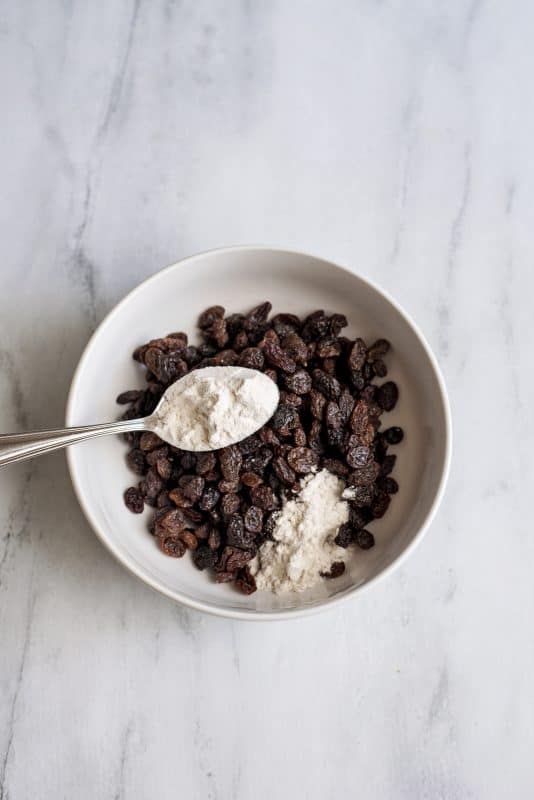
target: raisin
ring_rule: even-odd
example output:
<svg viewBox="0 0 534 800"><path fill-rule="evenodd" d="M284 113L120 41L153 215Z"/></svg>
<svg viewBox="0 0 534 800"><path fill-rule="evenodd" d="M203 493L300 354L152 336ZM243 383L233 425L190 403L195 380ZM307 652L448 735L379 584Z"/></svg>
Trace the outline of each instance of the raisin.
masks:
<svg viewBox="0 0 534 800"><path fill-rule="evenodd" d="M365 466L369 460L371 455L370 447L356 443L355 446L349 446L346 457L346 460L350 467L357 468ZM350 437L349 442L350 443L353 437Z"/></svg>
<svg viewBox="0 0 534 800"><path fill-rule="evenodd" d="M242 330L243 323L245 318L243 314L237 313L229 315L226 319L226 323L229 336L234 337L240 332L244 332Z"/></svg>
<svg viewBox="0 0 534 800"><path fill-rule="evenodd" d="M321 420L323 416L324 408L327 401L323 394L313 388L310 393L310 409L312 416L319 420Z"/></svg>
<svg viewBox="0 0 534 800"><path fill-rule="evenodd" d="M221 494L236 493L240 488L240 483L238 480L234 481L221 480L218 485L218 488Z"/></svg>
<svg viewBox="0 0 534 800"><path fill-rule="evenodd" d="M169 498L177 507L182 509L189 508L193 505L193 501L185 495L184 491L180 488L175 488L169 492Z"/></svg>
<svg viewBox="0 0 534 800"><path fill-rule="evenodd" d="M179 480L179 486L182 490L185 496L194 502L197 502L201 498L204 491L205 481L203 477L192 475L184 475Z"/></svg>
<svg viewBox="0 0 534 800"><path fill-rule="evenodd" d="M305 432L303 428L299 426L299 427L295 428L293 432L293 436L294 442L296 446L306 446L307 442L307 437Z"/></svg>
<svg viewBox="0 0 534 800"><path fill-rule="evenodd" d="M252 503L262 509L267 511L272 510L278 507L278 500L270 486L261 485L250 490L250 494Z"/></svg>
<svg viewBox="0 0 534 800"><path fill-rule="evenodd" d="M140 440L139 446L142 451L150 451L155 449L165 444L156 434L149 431L146 431L142 433Z"/></svg>
<svg viewBox="0 0 534 800"><path fill-rule="evenodd" d="M250 348L250 347L243 350L239 356L238 363L240 366L252 369L262 370L265 362L265 358L263 352L258 348Z"/></svg>
<svg viewBox="0 0 534 800"><path fill-rule="evenodd" d="M268 447L264 446L257 451L245 457L242 466L243 470L247 472L254 471L252 472L262 473L273 457L273 451Z"/></svg>
<svg viewBox="0 0 534 800"><path fill-rule="evenodd" d="M280 394L280 402L281 402L287 405L290 405L294 408L300 408L303 403L303 398L296 394L290 392L282 391Z"/></svg>
<svg viewBox="0 0 534 800"><path fill-rule="evenodd" d="M360 507L351 506L349 512L349 520L353 527L357 529L363 528L374 518L371 510L368 506Z"/></svg>
<svg viewBox="0 0 534 800"><path fill-rule="evenodd" d="M282 313L273 317L272 320L273 327L280 338L284 337L291 333L297 332L300 328L300 318L294 315L286 313Z"/></svg>
<svg viewBox="0 0 534 800"><path fill-rule="evenodd" d="M349 469L343 462L338 459L332 458L325 458L322 463L323 468L336 475L343 478L349 474Z"/></svg>
<svg viewBox="0 0 534 800"><path fill-rule="evenodd" d="M221 501L221 510L224 515L229 516L233 514L239 510L241 504L241 500L237 494L229 493L224 495Z"/></svg>
<svg viewBox="0 0 534 800"><path fill-rule="evenodd" d="M390 343L386 340L380 339L376 341L369 347L367 355L367 359L371 362L375 361L376 359L380 359L389 352L390 348Z"/></svg>
<svg viewBox="0 0 534 800"><path fill-rule="evenodd" d="M317 310L304 319L304 324L302 330L302 337L305 342L308 342L322 338L328 335L329 331L329 319L325 314L324 310Z"/></svg>
<svg viewBox="0 0 534 800"><path fill-rule="evenodd" d="M257 588L255 579L248 566L246 566L239 570L235 581L235 585L238 590L247 595L254 593Z"/></svg>
<svg viewBox="0 0 534 800"><path fill-rule="evenodd" d="M389 381L379 386L376 395L376 399L379 406L386 411L391 411L397 403L398 397L398 389L396 383Z"/></svg>
<svg viewBox="0 0 534 800"><path fill-rule="evenodd" d="M299 369L292 375L284 375L284 384L288 390L296 395L303 395L309 393L312 388L312 381L310 375L304 369Z"/></svg>
<svg viewBox="0 0 534 800"><path fill-rule="evenodd" d="M350 370L350 383L356 390L360 392L364 389L366 382L365 378L361 371L357 370Z"/></svg>
<svg viewBox="0 0 534 800"><path fill-rule="evenodd" d="M229 481L238 481L243 458L239 448L235 445L222 449L219 455L219 459L222 473L225 479Z"/></svg>
<svg viewBox="0 0 534 800"><path fill-rule="evenodd" d="M237 363L238 359L237 353L234 350L228 349L222 351L214 356L211 360L213 366L233 366Z"/></svg>
<svg viewBox="0 0 534 800"><path fill-rule="evenodd" d="M313 471L318 466L319 460L316 452L310 448L304 447L295 447L288 455L287 460L292 469L301 474L307 474Z"/></svg>
<svg viewBox="0 0 534 800"><path fill-rule="evenodd" d="M370 461L369 463L354 470L350 475L348 481L349 486L369 486L375 482L380 472L380 467L375 461Z"/></svg>
<svg viewBox="0 0 534 800"><path fill-rule="evenodd" d="M158 349L150 347L146 352L145 357L145 364L152 374L163 384L168 384L185 375L188 370L187 363L178 355L172 353L166 354Z"/></svg>
<svg viewBox="0 0 534 800"><path fill-rule="evenodd" d="M151 504L154 502L157 496L164 488L163 482L159 476L152 467L147 472L145 478L141 483L139 488L145 496L147 502Z"/></svg>
<svg viewBox="0 0 534 800"><path fill-rule="evenodd" d="M210 531L208 538L208 547L212 550L218 550L221 544L221 534L218 528L213 527Z"/></svg>
<svg viewBox="0 0 534 800"><path fill-rule="evenodd" d="M346 316L342 314L334 313L336 314L331 315L328 321L329 330L332 337L337 337L343 328L347 327L348 323Z"/></svg>
<svg viewBox="0 0 534 800"><path fill-rule="evenodd" d="M258 434L252 434L252 435L243 440L237 445L242 455L247 455L254 452L260 448L262 444L262 440Z"/></svg>
<svg viewBox="0 0 534 800"><path fill-rule="evenodd" d="M384 439L390 444L393 445L399 444L404 438L404 433L402 428L398 427L391 427L383 432Z"/></svg>
<svg viewBox="0 0 534 800"><path fill-rule="evenodd" d="M143 390L129 390L122 393L118 395L116 399L116 403L124 405L133 403L143 398L144 394Z"/></svg>
<svg viewBox="0 0 534 800"><path fill-rule="evenodd" d="M226 322L224 319L219 318L214 320L211 326L205 330L205 334L216 344L218 348L223 348L229 341L229 336L227 331Z"/></svg>
<svg viewBox="0 0 534 800"><path fill-rule="evenodd" d="M326 405L325 418L326 425L330 428L339 428L343 425L339 405L335 401L329 400Z"/></svg>
<svg viewBox="0 0 534 800"><path fill-rule="evenodd" d="M293 485L296 479L295 473L283 457L278 457L273 460L272 465L274 473L281 482L289 486Z"/></svg>
<svg viewBox="0 0 534 800"><path fill-rule="evenodd" d="M281 347L287 354L291 358L298 364L306 365L308 358L308 349L305 342L303 340L297 333L291 333L284 337L281 343Z"/></svg>
<svg viewBox="0 0 534 800"><path fill-rule="evenodd" d="M239 353L244 350L248 346L249 342L248 336L245 331L240 331L235 337L232 343L232 349Z"/></svg>
<svg viewBox="0 0 534 800"><path fill-rule="evenodd" d="M234 513L229 519L226 530L226 536L229 545L243 549L249 549L253 544L253 534L245 529L243 519L240 514Z"/></svg>
<svg viewBox="0 0 534 800"><path fill-rule="evenodd" d="M265 427L259 432L260 439L264 444L269 446L274 447L280 444L280 441L278 437L270 427Z"/></svg>
<svg viewBox="0 0 534 800"><path fill-rule="evenodd" d="M183 557L187 549L186 545L180 536L176 534L166 534L166 535L158 537L158 542L161 549L167 556L178 558Z"/></svg>
<svg viewBox="0 0 534 800"><path fill-rule="evenodd" d="M364 433L367 429L369 418L369 407L365 400L360 399L356 403L352 412L349 422L351 430L358 436Z"/></svg>
<svg viewBox="0 0 534 800"><path fill-rule="evenodd" d="M144 475L147 470L147 465L144 454L140 449L133 449L128 453L127 458L127 463L130 469L135 473L139 475Z"/></svg>
<svg viewBox="0 0 534 800"><path fill-rule="evenodd" d="M156 461L155 467L158 474L165 481L170 479L173 472L173 464L171 460L165 457L162 457Z"/></svg>
<svg viewBox="0 0 534 800"><path fill-rule="evenodd" d="M261 533L263 525L263 511L258 507L253 505L249 507L244 516L244 525L246 529L252 533L257 534Z"/></svg>
<svg viewBox="0 0 534 800"><path fill-rule="evenodd" d="M325 359L328 358L337 358L341 353L341 343L336 338L328 337L317 341L316 354L319 358Z"/></svg>
<svg viewBox="0 0 534 800"><path fill-rule="evenodd" d="M380 472L381 476L386 476L390 474L393 470L395 465L396 459L396 455L386 455L382 461L381 468Z"/></svg>
<svg viewBox="0 0 534 800"><path fill-rule="evenodd" d="M217 462L216 455L212 452L205 452L203 453L198 453L196 457L196 473L199 475L204 475L209 472L215 469Z"/></svg>
<svg viewBox="0 0 534 800"><path fill-rule="evenodd" d="M272 307L271 302L265 302L252 309L243 321L243 328L247 331L255 331L266 321Z"/></svg>
<svg viewBox="0 0 534 800"><path fill-rule="evenodd" d="M350 370L355 371L361 371L366 359L367 351L365 343L361 338L357 338L355 341L349 354L348 363Z"/></svg>
<svg viewBox="0 0 534 800"><path fill-rule="evenodd" d="M356 532L355 538L355 542L357 546L364 550L367 550L373 547L375 543L374 537L372 533L364 529Z"/></svg>
<svg viewBox="0 0 534 800"><path fill-rule="evenodd" d="M216 565L217 572L234 572L247 564L251 557L251 552L247 550L227 545L223 550Z"/></svg>
<svg viewBox="0 0 534 800"><path fill-rule="evenodd" d="M199 526L195 530L195 534L198 540L208 540L210 534L212 530L211 523L207 522Z"/></svg>
<svg viewBox="0 0 534 800"><path fill-rule="evenodd" d="M384 477L379 479L379 484L380 488L389 495L398 493L399 488L398 484L396 480L390 477Z"/></svg>
<svg viewBox="0 0 534 800"><path fill-rule="evenodd" d="M338 529L337 534L335 538L335 544L343 548L346 548L354 542L355 532L351 524L348 522L342 524Z"/></svg>
<svg viewBox="0 0 534 800"><path fill-rule="evenodd" d="M371 506L371 509L375 518L379 518L383 517L387 510L389 506L390 502L390 497L387 493L383 492L379 492L375 498Z"/></svg>
<svg viewBox="0 0 534 800"><path fill-rule="evenodd" d="M355 404L354 400L350 393L345 389L341 394L338 402L341 418L342 424L346 425L349 420Z"/></svg>
<svg viewBox="0 0 534 800"><path fill-rule="evenodd" d="M261 484L263 480L261 476L254 472L247 472L242 474L240 479L242 484L250 488L253 488Z"/></svg>
<svg viewBox="0 0 534 800"><path fill-rule="evenodd" d="M198 540L196 536L192 531L184 530L179 534L179 538L183 541L187 548L191 550L196 550L198 545Z"/></svg>
<svg viewBox="0 0 534 800"><path fill-rule="evenodd" d="M224 317L225 309L221 306L215 305L205 310L200 316L198 322L198 327L202 329L209 328L217 319L221 319Z"/></svg>
<svg viewBox="0 0 534 800"><path fill-rule="evenodd" d="M143 512L144 506L144 501L141 493L136 487L129 487L124 493L124 501L127 508L133 513L139 514Z"/></svg>
<svg viewBox="0 0 534 800"><path fill-rule="evenodd" d="M293 428L298 421L298 415L294 408L286 404L281 403L276 410L272 418L272 425L275 431L285 431L287 432Z"/></svg>
<svg viewBox="0 0 534 800"><path fill-rule="evenodd" d="M276 343L268 341L265 345L263 350L265 357L270 364L276 368L288 373L294 373L296 369L296 362Z"/></svg>
<svg viewBox="0 0 534 800"><path fill-rule="evenodd" d="M369 506L373 502L374 492L371 486L365 485L354 486L351 497L351 502L357 507Z"/></svg>
<svg viewBox="0 0 534 800"><path fill-rule="evenodd" d="M217 556L216 552L205 545L200 545L193 554L193 561L195 565L199 570L203 570L207 568L213 568L217 561Z"/></svg>
<svg viewBox="0 0 534 800"><path fill-rule="evenodd" d="M345 563L340 561L332 563L329 573L321 573L321 577L328 579L334 579L341 576L345 571Z"/></svg>
<svg viewBox="0 0 534 800"><path fill-rule="evenodd" d="M308 442L309 448L313 450L317 453L322 453L324 449L321 437L322 426L320 420L314 419L311 425L310 430L308 436Z"/></svg>
<svg viewBox="0 0 534 800"><path fill-rule="evenodd" d="M313 382L313 386L327 397L330 399L335 400L340 396L341 388L339 381L334 377L329 375L323 371L318 369L314 369L312 374Z"/></svg>
<svg viewBox="0 0 534 800"><path fill-rule="evenodd" d="M382 378L387 375L387 368L385 363L382 360L378 359L372 363L372 368L375 376Z"/></svg>

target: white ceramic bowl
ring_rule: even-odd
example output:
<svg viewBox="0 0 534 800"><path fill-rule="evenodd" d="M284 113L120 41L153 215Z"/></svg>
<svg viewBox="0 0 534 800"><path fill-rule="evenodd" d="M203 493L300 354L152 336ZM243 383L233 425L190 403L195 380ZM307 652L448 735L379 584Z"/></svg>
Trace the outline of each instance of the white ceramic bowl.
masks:
<svg viewBox="0 0 534 800"><path fill-rule="evenodd" d="M236 247L206 252L186 259L159 272L137 287L110 312L91 338L75 372L68 400L67 426L114 420L120 412L114 398L123 390L143 385L142 368L131 359L131 352L139 344L175 329L194 334L199 311L217 302L230 311L244 311L269 298L275 313L283 311L305 314L318 308L346 314L349 322L348 336L360 335L368 341L385 336L394 346L388 358L389 378L397 382L401 393L396 409L386 416L386 425L402 425L406 435L402 444L394 448L398 457L394 475L401 487L385 517L370 524L377 545L369 551L354 550L345 574L336 580L324 581L305 593L278 596L262 591L246 597L226 585L214 584L206 573L198 572L188 557L178 560L164 556L145 527L152 510L134 516L123 506L123 491L137 481L125 464L126 445L117 437L106 437L71 447L68 452L69 471L80 503L93 529L112 554L128 569L154 589L183 604L218 615L250 619L275 619L313 612L356 594L398 565L420 539L433 518L443 494L449 467L451 444L450 413L444 383L435 359L418 328L395 302L373 284L343 268L311 255L261 247Z"/></svg>

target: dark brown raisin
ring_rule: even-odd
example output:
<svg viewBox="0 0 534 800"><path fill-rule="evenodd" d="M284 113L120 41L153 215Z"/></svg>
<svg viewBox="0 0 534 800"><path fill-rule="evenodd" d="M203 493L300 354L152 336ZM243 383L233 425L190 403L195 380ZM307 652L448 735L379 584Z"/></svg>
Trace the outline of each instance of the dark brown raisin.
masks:
<svg viewBox="0 0 534 800"><path fill-rule="evenodd" d="M288 464L284 457L279 456L273 460L272 465L273 470L277 478L283 483L289 486L293 485L296 479L296 476L294 471Z"/></svg>
<svg viewBox="0 0 534 800"><path fill-rule="evenodd" d="M325 418L325 422L328 427L333 428L340 428L343 424L341 415L340 410L338 405L335 401L329 400L326 405Z"/></svg>
<svg viewBox="0 0 534 800"><path fill-rule="evenodd" d="M201 314L199 318L198 323L199 328L204 329L209 328L217 319L221 319L224 317L225 309L221 306L216 305L207 309Z"/></svg>
<svg viewBox="0 0 534 800"><path fill-rule="evenodd" d="M314 389L312 389L310 393L310 409L312 416L321 421L323 417L324 408L327 401L324 395L320 392Z"/></svg>
<svg viewBox="0 0 534 800"><path fill-rule="evenodd" d="M314 387L330 399L335 400L341 395L341 387L339 381L334 377L329 375L323 371L318 369L314 369L312 375Z"/></svg>
<svg viewBox="0 0 534 800"><path fill-rule="evenodd" d="M216 570L222 572L233 572L245 566L252 556L251 552L245 549L238 548L227 545L221 554L216 566Z"/></svg>
<svg viewBox="0 0 534 800"><path fill-rule="evenodd" d="M239 510L241 504L241 500L237 494L229 493L224 495L221 501L221 511L225 516L229 516L233 514Z"/></svg>
<svg viewBox="0 0 534 800"><path fill-rule="evenodd" d="M144 506L144 501L141 493L136 487L129 487L124 493L124 501L127 508L133 513L139 514L143 512Z"/></svg>
<svg viewBox="0 0 534 800"><path fill-rule="evenodd" d="M164 485L162 480L152 467L147 472L143 481L141 482L139 487L141 491L145 496L147 503L152 504L155 502L157 495L163 490Z"/></svg>
<svg viewBox="0 0 534 800"><path fill-rule="evenodd" d="M395 494L398 492L399 488L398 484L396 480L390 477L384 477L379 479L379 484L380 488L388 494Z"/></svg>
<svg viewBox="0 0 534 800"><path fill-rule="evenodd" d="M374 375L377 377L382 378L386 376L388 371L385 362L379 359L375 360L372 365Z"/></svg>
<svg viewBox="0 0 534 800"><path fill-rule="evenodd" d="M376 400L379 406L386 411L391 411L397 403L398 397L398 389L396 383L389 381L379 386L376 395Z"/></svg>
<svg viewBox="0 0 534 800"><path fill-rule="evenodd" d="M188 549L192 550L196 550L198 545L198 540L196 536L192 531L184 530L179 535L180 538L184 543Z"/></svg>
<svg viewBox="0 0 534 800"><path fill-rule="evenodd" d="M373 547L375 543L374 535L369 531L364 529L356 532L355 538L355 542L357 546L364 550L367 550Z"/></svg>
<svg viewBox="0 0 534 800"><path fill-rule="evenodd" d="M382 461L381 468L380 472L381 476L386 476L390 474L393 470L395 465L396 459L396 455L386 455Z"/></svg>
<svg viewBox="0 0 534 800"><path fill-rule="evenodd" d="M292 469L301 474L307 474L313 471L318 466L319 460L316 452L310 448L304 447L295 447L288 455L287 460Z"/></svg>
<svg viewBox="0 0 534 800"><path fill-rule="evenodd" d="M193 503L193 500L186 496L183 490L177 487L169 492L169 497L172 502L179 508L183 509L192 507Z"/></svg>
<svg viewBox="0 0 534 800"><path fill-rule="evenodd" d="M352 525L348 522L342 524L338 529L337 534L335 538L335 544L343 548L346 548L351 545L354 541L355 536L355 532Z"/></svg>
<svg viewBox="0 0 534 800"><path fill-rule="evenodd" d="M252 434L252 435L243 440L237 445L240 451L244 456L249 454L259 449L262 444L262 440L258 434Z"/></svg>
<svg viewBox="0 0 534 800"><path fill-rule="evenodd" d="M321 577L328 579L334 579L341 576L345 571L345 566L344 562L338 561L340 562L333 562L328 573L321 573Z"/></svg>
<svg viewBox="0 0 534 800"><path fill-rule="evenodd" d="M212 530L212 526L209 522L205 522L197 527L195 530L195 534L198 540L204 541L208 539L210 534Z"/></svg>
<svg viewBox="0 0 534 800"><path fill-rule="evenodd" d="M184 475L179 480L179 486L182 490L185 496L192 500L193 502L197 502L201 497L203 493L205 485L205 481L202 477L194 475Z"/></svg>
<svg viewBox="0 0 534 800"><path fill-rule="evenodd" d="M217 504L220 498L220 494L215 487L207 487L204 491L202 496L199 501L199 508L203 511L208 511L214 508Z"/></svg>
<svg viewBox="0 0 534 800"><path fill-rule="evenodd" d="M330 331L329 320L325 314L324 310L317 310L304 319L304 324L302 330L302 337L306 343L308 342L322 338L328 335Z"/></svg>
<svg viewBox="0 0 534 800"><path fill-rule="evenodd" d="M148 469L144 454L140 449L133 449L128 453L127 458L127 463L130 469L135 473L139 475L144 475Z"/></svg>
<svg viewBox="0 0 534 800"><path fill-rule="evenodd" d="M257 588L255 579L247 565L238 571L235 581L235 587L241 592L246 595L249 595L255 592Z"/></svg>
<svg viewBox="0 0 534 800"><path fill-rule="evenodd" d="M218 550L221 544L221 534L219 528L213 527L210 531L208 538L208 547L212 550Z"/></svg>
<svg viewBox="0 0 534 800"><path fill-rule="evenodd" d="M343 462L338 459L330 458L325 458L322 463L322 466L330 472L340 477L346 477L349 473L349 469Z"/></svg>
<svg viewBox="0 0 534 800"><path fill-rule="evenodd" d="M238 547L244 549L249 549L253 544L254 535L250 531L246 530L241 515L234 513L229 519L227 524L226 533L228 544L234 547Z"/></svg>
<svg viewBox="0 0 534 800"><path fill-rule="evenodd" d="M116 399L116 403L124 405L133 403L143 398L144 394L144 390L129 390L122 393L118 395Z"/></svg>
<svg viewBox="0 0 534 800"><path fill-rule="evenodd" d="M263 481L262 477L256 473L252 472L246 472L241 475L240 479L242 484L250 488L260 485Z"/></svg>
<svg viewBox="0 0 534 800"><path fill-rule="evenodd" d="M310 392L312 388L312 381L310 375L304 369L299 369L292 375L284 375L284 384L289 391L297 395L304 395Z"/></svg>
<svg viewBox="0 0 534 800"><path fill-rule="evenodd" d="M310 448L318 453L323 453L324 447L321 439L322 425L320 421L316 419L314 419L311 425L310 430L308 436L308 444Z"/></svg>
<svg viewBox="0 0 534 800"><path fill-rule="evenodd" d="M305 342L303 340L297 333L290 333L282 340L281 344L282 350L298 364L306 365L308 358L308 349Z"/></svg>
<svg viewBox="0 0 534 800"><path fill-rule="evenodd" d="M342 314L334 313L336 314L331 315L328 321L329 329L331 336L337 337L343 328L347 327L348 323L346 316Z"/></svg>
<svg viewBox="0 0 534 800"><path fill-rule="evenodd" d="M243 314L238 313L234 313L226 317L226 321L228 333L232 337L236 336L238 333L242 331L243 323L245 318Z"/></svg>
<svg viewBox="0 0 534 800"><path fill-rule="evenodd" d="M286 404L280 404L273 415L271 423L275 431L281 432L287 434L299 421L298 415L294 408Z"/></svg>
<svg viewBox="0 0 534 800"><path fill-rule="evenodd" d="M199 475L204 475L209 472L215 469L217 462L216 455L212 452L205 452L203 453L198 453L196 457L196 473Z"/></svg>
<svg viewBox="0 0 534 800"><path fill-rule="evenodd" d="M266 321L272 307L271 302L264 302L251 310L247 315L243 322L243 328L247 331L255 331Z"/></svg>
<svg viewBox="0 0 534 800"><path fill-rule="evenodd" d="M222 495L223 494L234 493L238 492L240 488L240 484L238 480L234 481L229 481L222 479L218 484L218 488Z"/></svg>
<svg viewBox="0 0 534 800"><path fill-rule="evenodd" d="M243 471L247 472L254 471L252 472L262 473L273 457L273 451L268 447L264 446L244 458L242 466Z"/></svg>
<svg viewBox="0 0 534 800"><path fill-rule="evenodd" d="M249 507L244 516L244 525L247 530L255 534L261 533L263 525L263 511L258 507L253 505Z"/></svg>
<svg viewBox="0 0 534 800"><path fill-rule="evenodd" d="M265 357L270 364L276 368L288 373L294 373L296 369L296 363L278 344L269 341L264 346L263 350Z"/></svg>
<svg viewBox="0 0 534 800"><path fill-rule="evenodd" d="M356 446L349 446L346 456L346 460L350 467L357 468L364 467L370 459L371 451L369 447L364 445L356 444ZM350 437L351 440L354 437Z"/></svg>
<svg viewBox="0 0 534 800"><path fill-rule="evenodd" d="M155 449L165 444L157 435L149 431L146 431L142 433L139 444L141 451L150 451Z"/></svg>
<svg viewBox="0 0 534 800"><path fill-rule="evenodd" d="M205 545L200 545L193 554L193 561L195 565L199 570L203 570L207 568L213 568L217 561L217 553Z"/></svg>
<svg viewBox="0 0 534 800"><path fill-rule="evenodd" d="M368 360L372 362L377 359L380 359L389 352L390 348L390 343L384 339L380 339L376 341L369 347L367 355Z"/></svg>
<svg viewBox="0 0 534 800"><path fill-rule="evenodd" d="M179 534L166 534L158 537L158 542L161 549L165 554L165 555L176 558L180 558L184 556L187 548L185 543Z"/></svg>
<svg viewBox="0 0 534 800"><path fill-rule="evenodd" d="M343 390L340 396L338 403L341 416L342 424L346 425L350 417L355 404L354 398L351 395L347 390Z"/></svg>
<svg viewBox="0 0 534 800"><path fill-rule="evenodd" d="M383 492L379 492L376 496L371 505L371 509L375 518L379 518L383 517L387 510L389 506L390 502L390 497L387 493Z"/></svg>
<svg viewBox="0 0 534 800"><path fill-rule="evenodd" d="M162 479L166 481L170 479L173 472L173 463L169 458L164 457L157 460L155 465L157 473Z"/></svg>
<svg viewBox="0 0 534 800"><path fill-rule="evenodd" d="M259 434L261 442L271 447L274 447L280 444L280 440L273 430L269 427L264 427Z"/></svg>
<svg viewBox="0 0 534 800"><path fill-rule="evenodd" d="M360 507L369 506L373 502L374 492L371 486L367 485L354 486L351 495L351 501L355 507Z"/></svg>
<svg viewBox="0 0 534 800"><path fill-rule="evenodd" d="M234 338L232 344L232 349L239 353L244 350L248 346L249 342L248 336L245 331L240 331Z"/></svg>
<svg viewBox="0 0 534 800"><path fill-rule="evenodd" d="M353 527L359 530L359 529L363 528L374 518L371 510L368 506L360 507L351 506L349 510L349 520Z"/></svg>
<svg viewBox="0 0 534 800"><path fill-rule="evenodd" d="M354 371L361 371L366 359L367 351L365 343L362 338L357 338L352 347L348 360L349 368Z"/></svg>
<svg viewBox="0 0 534 800"><path fill-rule="evenodd" d="M388 444L394 445L398 444L402 441L404 437L404 433L402 428L394 426L396 427L391 427L384 431L383 435Z"/></svg>
<svg viewBox="0 0 534 800"><path fill-rule="evenodd" d="M360 399L356 403L352 412L349 423L352 431L359 436L366 432L369 420L369 407L365 400Z"/></svg>
<svg viewBox="0 0 534 800"><path fill-rule="evenodd" d="M258 348L247 348L242 351L237 362L240 366L252 369L262 370L265 362L265 358L263 352Z"/></svg>
<svg viewBox="0 0 534 800"><path fill-rule="evenodd" d="M223 350L215 355L211 360L213 366L233 366L237 363L238 359L237 353L234 350L229 349Z"/></svg>
<svg viewBox="0 0 534 800"><path fill-rule="evenodd" d="M293 432L293 436L294 442L296 446L306 446L307 442L307 437L305 432L303 428L299 426L299 427L295 428Z"/></svg>
<svg viewBox="0 0 534 800"><path fill-rule="evenodd" d="M267 511L275 509L278 507L278 500L270 486L261 485L250 490L250 494L252 503L262 509Z"/></svg>
<svg viewBox="0 0 534 800"><path fill-rule="evenodd" d="M239 478L239 473L241 469L243 457L239 449L235 444L220 451L219 456L220 465L222 473L225 479L229 481L237 481Z"/></svg>
<svg viewBox="0 0 534 800"><path fill-rule="evenodd" d="M335 338L331 337L327 337L317 342L316 353L318 357L323 359L330 358L337 358L341 353L341 343Z"/></svg>
<svg viewBox="0 0 534 800"><path fill-rule="evenodd" d="M272 320L273 327L279 337L284 337L291 333L297 332L300 328L300 319L296 315L285 313L281 313L273 317Z"/></svg>
<svg viewBox="0 0 534 800"><path fill-rule="evenodd" d="M223 348L229 341L229 336L227 331L226 322L223 318L218 318L205 330L205 334L216 344L218 348Z"/></svg>
<svg viewBox="0 0 534 800"><path fill-rule="evenodd" d="M369 486L375 482L380 472L380 467L375 461L370 461L364 466L359 467L352 472L349 477L347 483L348 481L349 486Z"/></svg>

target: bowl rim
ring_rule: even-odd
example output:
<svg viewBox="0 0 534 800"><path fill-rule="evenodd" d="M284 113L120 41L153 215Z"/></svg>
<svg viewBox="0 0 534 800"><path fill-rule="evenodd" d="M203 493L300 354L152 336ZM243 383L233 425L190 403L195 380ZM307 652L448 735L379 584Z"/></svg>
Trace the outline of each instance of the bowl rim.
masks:
<svg viewBox="0 0 534 800"><path fill-rule="evenodd" d="M153 273L132 289L105 315L89 338L74 371L68 394L65 416L67 426L73 425L73 408L77 385L96 338L111 319L115 317L133 296L143 291L147 284L160 280L166 273L176 269L192 266L194 262L209 256L249 251L262 251L314 259L356 277L384 298L397 312L419 340L427 356L437 382L445 423L445 445L440 480L430 507L422 523L408 546L381 571L363 584L351 587L339 594L324 599L314 605L273 611L237 609L220 607L214 603L195 600L175 590L168 589L144 573L123 554L118 547L111 543L97 522L79 484L71 449L66 447L66 456L69 473L76 497L86 518L97 537L119 563L151 589L185 606L214 616L251 621L274 621L308 616L331 609L346 600L369 589L398 569L421 541L434 519L445 492L450 470L452 451L452 416L445 382L437 360L420 328L411 317L391 295L374 281L347 266L308 252L282 247L261 244L251 245L244 244L212 248L196 253L179 260Z"/></svg>

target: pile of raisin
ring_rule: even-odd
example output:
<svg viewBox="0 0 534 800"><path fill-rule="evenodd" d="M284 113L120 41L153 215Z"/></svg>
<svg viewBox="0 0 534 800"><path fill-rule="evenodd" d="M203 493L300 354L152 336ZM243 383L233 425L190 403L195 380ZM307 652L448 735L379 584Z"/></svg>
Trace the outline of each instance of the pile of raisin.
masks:
<svg viewBox="0 0 534 800"><path fill-rule="evenodd" d="M260 431L237 444L217 451L194 454L172 447L150 432L127 434L129 468L141 477L138 485L127 489L123 500L133 513L141 513L145 505L156 508L149 527L163 553L179 559L190 549L196 567L211 570L217 582L233 582L240 591L251 594L257 587L247 565L265 540L271 538L276 515L284 497L297 490L301 477L324 467L342 479L351 490L349 521L340 527L335 541L342 547L354 545L366 550L374 545L374 535L365 528L372 520L383 516L399 486L391 474L397 456L388 453L389 445L400 444L404 433L398 426L381 430L381 414L394 408L399 394L395 382L373 382L386 377L387 369L384 359L391 346L382 338L369 346L360 338L353 340L340 335L347 324L346 316L316 311L303 320L292 314L278 314L270 319L271 303L265 302L245 314L226 315L223 306L212 306L198 318L203 344L191 345L185 332L171 333L137 348L132 357L146 367L146 389L123 392L116 402L129 405L123 420L151 414L166 388L193 369L209 366L241 366L262 371L280 386L280 403L272 418ZM338 577L344 567L341 561L324 577Z"/></svg>

